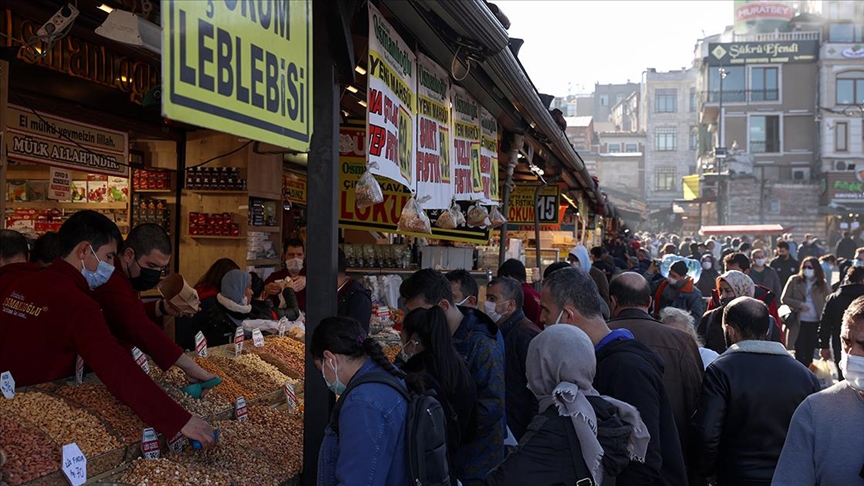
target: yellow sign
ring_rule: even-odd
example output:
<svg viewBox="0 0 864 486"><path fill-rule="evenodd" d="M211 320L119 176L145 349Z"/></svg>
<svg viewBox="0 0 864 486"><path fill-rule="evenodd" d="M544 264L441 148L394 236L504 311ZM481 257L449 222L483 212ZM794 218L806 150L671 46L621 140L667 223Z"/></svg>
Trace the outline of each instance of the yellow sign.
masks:
<svg viewBox="0 0 864 486"><path fill-rule="evenodd" d="M700 186L699 175L695 173L695 175L682 176L683 185L683 199L688 200L692 200L700 198Z"/></svg>
<svg viewBox="0 0 864 486"><path fill-rule="evenodd" d="M292 171L285 171L282 177L282 188L283 200L296 204L307 205L307 178L306 174Z"/></svg>
<svg viewBox="0 0 864 486"><path fill-rule="evenodd" d="M510 195L508 214L507 218L509 223L514 225L534 223L535 214L539 214L539 220L541 224L550 224L555 225L559 224L560 191L557 185L547 186L541 190L535 207L534 194L538 184L526 184L524 185L517 185Z"/></svg>
<svg viewBox="0 0 864 486"><path fill-rule="evenodd" d="M312 128L312 0L206 1L165 0L162 5L164 90L163 95L163 115L172 119L300 151L308 151Z"/></svg>

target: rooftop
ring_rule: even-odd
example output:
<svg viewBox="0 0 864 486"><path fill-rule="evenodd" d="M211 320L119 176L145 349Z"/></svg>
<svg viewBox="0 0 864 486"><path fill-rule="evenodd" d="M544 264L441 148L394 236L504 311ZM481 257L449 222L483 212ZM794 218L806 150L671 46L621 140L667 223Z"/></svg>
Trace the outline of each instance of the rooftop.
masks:
<svg viewBox="0 0 864 486"><path fill-rule="evenodd" d="M593 116L579 116L577 117L565 117L565 120L567 123L568 128L587 128L592 124L593 120Z"/></svg>

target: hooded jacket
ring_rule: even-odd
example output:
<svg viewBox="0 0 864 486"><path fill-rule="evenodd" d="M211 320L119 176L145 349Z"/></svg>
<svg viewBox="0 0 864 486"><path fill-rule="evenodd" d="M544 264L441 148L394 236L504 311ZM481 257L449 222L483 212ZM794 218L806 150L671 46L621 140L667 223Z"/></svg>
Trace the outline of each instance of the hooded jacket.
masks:
<svg viewBox="0 0 864 486"><path fill-rule="evenodd" d="M702 299L702 294L695 286L692 278L687 276L683 285L678 290L676 297L672 299L663 298L664 289L671 284L665 279L660 282L654 294L654 315L655 319L659 319L659 314L660 310L666 307L675 307L687 311L694 317L694 321L700 320L703 314L704 305Z"/></svg>
<svg viewBox="0 0 864 486"><path fill-rule="evenodd" d="M616 486L644 485L687 485L687 475L672 409L663 381L664 367L662 359L645 345L634 339L613 341L604 345L596 352L597 366L594 387L600 394L607 395L635 406L639 411L651 437L644 464L633 462L617 477Z"/></svg>
<svg viewBox="0 0 864 486"><path fill-rule="evenodd" d="M570 251L570 255L576 256L580 264L580 268L588 272L591 277L594 281L602 298L608 307L610 303L609 288L608 279L603 271L597 268L592 265L590 256L586 246L579 244Z"/></svg>

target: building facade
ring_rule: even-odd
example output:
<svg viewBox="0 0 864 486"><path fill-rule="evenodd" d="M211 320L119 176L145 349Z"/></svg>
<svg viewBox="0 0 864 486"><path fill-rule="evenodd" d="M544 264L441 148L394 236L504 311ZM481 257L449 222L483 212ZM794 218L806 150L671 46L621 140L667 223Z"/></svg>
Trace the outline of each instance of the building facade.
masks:
<svg viewBox="0 0 864 486"><path fill-rule="evenodd" d="M640 83L633 83L628 80L625 84L595 84L593 99L593 115L595 122L607 122L611 121L612 108L617 104L621 102L629 96L635 91L640 91Z"/></svg>
<svg viewBox="0 0 864 486"><path fill-rule="evenodd" d="M567 128L565 133L569 141L577 152L581 153L584 151L591 151L593 147L595 139L594 123L592 116L582 116L578 117L564 117L567 124Z"/></svg>
<svg viewBox="0 0 864 486"><path fill-rule="evenodd" d="M640 125L640 91L635 91L613 107L611 114L611 121L615 127L615 131L628 132L640 132L642 127Z"/></svg>

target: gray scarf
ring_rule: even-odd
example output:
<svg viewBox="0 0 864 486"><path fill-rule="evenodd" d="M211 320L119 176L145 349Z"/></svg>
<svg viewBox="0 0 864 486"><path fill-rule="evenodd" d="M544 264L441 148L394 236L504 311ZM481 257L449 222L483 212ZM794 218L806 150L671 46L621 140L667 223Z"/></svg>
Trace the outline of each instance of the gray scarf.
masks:
<svg viewBox="0 0 864 486"><path fill-rule="evenodd" d="M602 484L603 478L602 460L603 450L597 438L597 419L594 410L586 396L599 396L592 384L596 371L595 349L587 335L575 326L563 324L548 327L530 342L526 362L526 371L528 386L538 400L540 414L555 404L560 415L569 417L580 442L583 458L591 473L595 484ZM632 427L632 432L628 440L628 452L632 461L644 462L650 436L636 408L624 402L605 396L601 397L617 408L620 418Z"/></svg>

